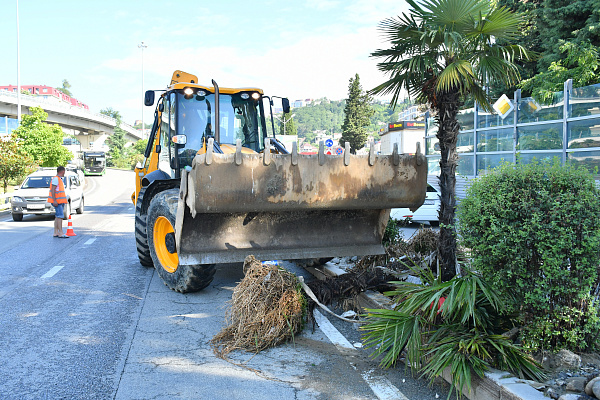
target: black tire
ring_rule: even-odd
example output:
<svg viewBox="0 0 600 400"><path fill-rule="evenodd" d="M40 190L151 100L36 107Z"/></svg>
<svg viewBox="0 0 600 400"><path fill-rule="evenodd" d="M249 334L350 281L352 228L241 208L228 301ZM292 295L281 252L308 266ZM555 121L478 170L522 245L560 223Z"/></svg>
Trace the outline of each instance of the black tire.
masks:
<svg viewBox="0 0 600 400"><path fill-rule="evenodd" d="M175 225L177 212L179 189L169 189L158 194L152 198L148 211L147 226L148 240L151 255L156 271L166 285L173 290L182 293L187 293L202 290L212 282L215 272L215 264L180 265L178 260L174 237L172 233L164 233L169 230L172 232Z"/></svg>
<svg viewBox="0 0 600 400"><path fill-rule="evenodd" d="M13 221L19 222L23 220L23 214L20 214L12 213L12 217Z"/></svg>
<svg viewBox="0 0 600 400"><path fill-rule="evenodd" d="M77 214L83 214L84 210L84 197L82 197L80 201L79 207L76 210Z"/></svg>
<svg viewBox="0 0 600 400"><path fill-rule="evenodd" d="M147 267L153 267L153 263L148 244L147 227L147 214L142 213L142 206L143 198L146 188L142 188L139 193L136 204L135 217L135 232L136 246L139 260L141 265Z"/></svg>

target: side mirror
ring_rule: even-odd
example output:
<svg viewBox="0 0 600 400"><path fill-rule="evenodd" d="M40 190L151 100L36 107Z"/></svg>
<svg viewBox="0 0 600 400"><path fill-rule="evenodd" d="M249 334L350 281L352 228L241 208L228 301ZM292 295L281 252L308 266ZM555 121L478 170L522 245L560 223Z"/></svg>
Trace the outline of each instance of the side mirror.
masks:
<svg viewBox="0 0 600 400"><path fill-rule="evenodd" d="M154 103L155 97L155 93L153 90L149 90L145 92L144 103L147 106L152 106Z"/></svg>
<svg viewBox="0 0 600 400"><path fill-rule="evenodd" d="M287 98L282 98L282 104L283 112L285 113L289 113L290 111L290 106L289 99Z"/></svg>
<svg viewBox="0 0 600 400"><path fill-rule="evenodd" d="M155 151L156 153L160 153L161 151L161 145L156 145Z"/></svg>

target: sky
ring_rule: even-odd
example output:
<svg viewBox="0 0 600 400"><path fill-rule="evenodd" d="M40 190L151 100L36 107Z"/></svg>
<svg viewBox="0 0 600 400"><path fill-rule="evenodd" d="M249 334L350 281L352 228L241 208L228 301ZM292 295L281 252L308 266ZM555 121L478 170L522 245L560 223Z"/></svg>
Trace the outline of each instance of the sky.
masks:
<svg viewBox="0 0 600 400"><path fill-rule="evenodd" d="M403 0L330 0L279 1L263 0L242 1L224 0L167 1L109 0L19 0L18 5L21 85L44 85L60 87L64 78L68 80L74 97L88 105L93 113L109 107L121 113L124 122L132 124L144 114L145 123L152 123L153 107L143 107L142 64L144 72L144 90L166 88L175 69L197 75L199 83L210 87L212 78L222 87L259 87L268 95L287 97L291 100L326 97L335 101L347 97L349 80L358 72L363 89L368 90L383 82L386 77L377 70L377 60L369 56L374 50L390 47L377 28L380 21L407 12L408 6ZM0 0L0 37L4 39L0 61L0 85L17 85L17 0ZM138 47L143 41L146 47L142 54L142 49Z"/></svg>

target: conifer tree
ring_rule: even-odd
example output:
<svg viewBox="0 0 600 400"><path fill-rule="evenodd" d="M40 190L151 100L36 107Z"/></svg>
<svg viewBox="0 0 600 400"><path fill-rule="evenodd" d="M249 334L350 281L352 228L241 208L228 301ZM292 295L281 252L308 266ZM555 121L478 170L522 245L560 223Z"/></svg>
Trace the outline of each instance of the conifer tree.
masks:
<svg viewBox="0 0 600 400"><path fill-rule="evenodd" d="M370 105L371 97L363 91L358 73L354 77L349 79L349 87L348 98L344 110L345 117L342 126L342 136L339 142L340 146L344 147L346 141L350 144L351 153L355 154L357 150L361 149L364 146L367 139L367 128L370 124L370 118L375 113Z"/></svg>

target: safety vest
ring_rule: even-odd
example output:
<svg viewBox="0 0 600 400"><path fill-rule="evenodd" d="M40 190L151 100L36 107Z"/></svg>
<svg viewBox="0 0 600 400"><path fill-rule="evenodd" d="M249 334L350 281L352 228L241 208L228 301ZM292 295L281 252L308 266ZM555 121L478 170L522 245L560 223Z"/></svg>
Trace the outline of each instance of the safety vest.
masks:
<svg viewBox="0 0 600 400"><path fill-rule="evenodd" d="M47 200L48 203L52 204L55 202L59 204L66 204L68 203L67 199L62 178L58 176L57 175L59 185L58 186L55 190L55 196L57 197L53 197L53 194L51 188L52 188L52 184L51 182L49 196Z"/></svg>

